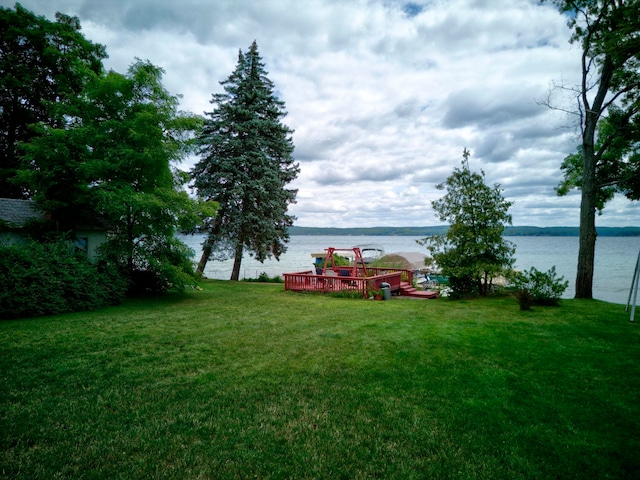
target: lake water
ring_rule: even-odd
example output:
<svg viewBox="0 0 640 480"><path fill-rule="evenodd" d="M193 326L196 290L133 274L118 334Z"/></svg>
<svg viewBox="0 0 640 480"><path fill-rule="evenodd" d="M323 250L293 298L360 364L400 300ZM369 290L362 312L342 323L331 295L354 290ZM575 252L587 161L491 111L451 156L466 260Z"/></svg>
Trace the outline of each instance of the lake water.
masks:
<svg viewBox="0 0 640 480"><path fill-rule="evenodd" d="M348 248L365 244L375 244L383 246L386 253L403 252L416 252L427 253L425 248L415 242L420 237L404 236L297 236L291 236L287 251L279 261L269 260L261 264L247 254L242 260L240 278L256 278L262 271L271 276L310 270L313 262L311 253L324 251L327 247ZM593 287L594 297L609 302L623 304L627 303L635 266L640 249L640 237L598 237L596 245L595 272ZM555 266L558 277L562 276L569 281L569 287L566 291L564 297L573 298L577 263L579 237L505 237L516 245L516 268L522 270L534 267L544 272ZM231 275L233 260L223 261L209 261L204 273L207 278L229 279ZM182 236L182 240L196 252L195 261L199 260L204 235Z"/></svg>

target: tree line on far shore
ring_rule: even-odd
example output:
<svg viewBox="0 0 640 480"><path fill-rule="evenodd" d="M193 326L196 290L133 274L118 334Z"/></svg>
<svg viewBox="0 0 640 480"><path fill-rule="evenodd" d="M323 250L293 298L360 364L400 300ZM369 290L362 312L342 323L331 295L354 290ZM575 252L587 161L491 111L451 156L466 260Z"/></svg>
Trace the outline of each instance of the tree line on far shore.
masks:
<svg viewBox="0 0 640 480"><path fill-rule="evenodd" d="M294 226L289 229L289 234L293 236L315 235L322 236L409 236L424 237L444 234L449 226L403 227L372 227L338 228L308 227ZM552 227L520 226L506 226L503 235L508 236L579 236L579 227L570 227L566 226ZM640 236L640 227L597 227L598 236L605 237L621 237Z"/></svg>

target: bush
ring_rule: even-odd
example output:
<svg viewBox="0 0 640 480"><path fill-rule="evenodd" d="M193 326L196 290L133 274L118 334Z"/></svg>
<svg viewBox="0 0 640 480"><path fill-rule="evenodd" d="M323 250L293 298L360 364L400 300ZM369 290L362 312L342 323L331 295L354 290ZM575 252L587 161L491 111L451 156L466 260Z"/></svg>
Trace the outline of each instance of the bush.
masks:
<svg viewBox="0 0 640 480"><path fill-rule="evenodd" d="M478 294L477 283L471 275L460 275L462 276L451 275L448 280L451 291L449 296L453 299L474 296Z"/></svg>
<svg viewBox="0 0 640 480"><path fill-rule="evenodd" d="M520 289L515 291L515 296L520 306L520 310L526 311L530 309L533 303L533 297L530 291L526 289Z"/></svg>
<svg viewBox="0 0 640 480"><path fill-rule="evenodd" d="M155 295L164 293L168 290L170 286L169 282L158 273L151 270L136 269L129 273L129 282L126 294L133 297L147 295Z"/></svg>
<svg viewBox="0 0 640 480"><path fill-rule="evenodd" d="M527 310L532 304L557 306L559 303L562 295L568 287L568 281L564 281L564 277L556 278L556 271L554 265L549 271L544 273L539 271L534 267L517 275L514 283L516 294L515 294L522 310Z"/></svg>
<svg viewBox="0 0 640 480"><path fill-rule="evenodd" d="M359 290L339 290L341 291L327 293L327 295L333 297L337 298L350 299L363 299L363 293Z"/></svg>
<svg viewBox="0 0 640 480"><path fill-rule="evenodd" d="M178 239L174 237L168 238L146 238L144 252L132 252L115 237L101 246L100 254L112 264L118 266L122 276L128 280L128 286L127 295L133 296L162 294L168 291L181 292L188 286L193 286L196 282L193 261L193 251Z"/></svg>
<svg viewBox="0 0 640 480"><path fill-rule="evenodd" d="M284 281L281 276L276 275L272 277L268 277L270 276L265 272L261 272L257 278L256 279L250 278L246 278L243 280L248 282L271 283L284 283Z"/></svg>
<svg viewBox="0 0 640 480"><path fill-rule="evenodd" d="M43 244L31 242L18 245L0 246L0 318L4 319L55 314L96 309L117 303L123 298L126 284L115 268L105 264L93 265L81 254L75 254L71 252L67 243Z"/></svg>

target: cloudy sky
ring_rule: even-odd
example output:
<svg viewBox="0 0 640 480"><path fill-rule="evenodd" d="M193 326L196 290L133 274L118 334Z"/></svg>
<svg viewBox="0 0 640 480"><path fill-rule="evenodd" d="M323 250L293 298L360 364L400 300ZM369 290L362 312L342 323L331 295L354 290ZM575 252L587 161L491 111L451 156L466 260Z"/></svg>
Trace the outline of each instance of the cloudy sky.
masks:
<svg viewBox="0 0 640 480"><path fill-rule="evenodd" d="M512 202L513 225L572 226L579 225L579 193L557 198L554 189L561 177L560 162L579 142L573 118L543 105L553 84L576 85L579 80L580 49L568 43L569 31L564 18L550 5L530 0L20 0L23 7L53 20L56 11L79 17L85 37L107 47L106 67L124 73L137 56L165 69L164 84L171 93L183 95L181 109L200 114L211 109L211 93L222 91L219 83L233 71L239 52L256 40L266 68L289 112L284 122L294 130L295 157L302 171L292 187L298 188L297 204L291 207L297 225L326 227L425 226L441 224L430 203L444 194L435 188L461 163L463 148L471 151L470 169L485 171L487 184L500 183L504 197ZM617 197L597 220L599 226L639 225L640 205ZM559 89L551 96L555 105L572 109L572 100ZM0 0L0 5L13 8L14 0ZM188 170L196 159L189 159L181 166Z"/></svg>

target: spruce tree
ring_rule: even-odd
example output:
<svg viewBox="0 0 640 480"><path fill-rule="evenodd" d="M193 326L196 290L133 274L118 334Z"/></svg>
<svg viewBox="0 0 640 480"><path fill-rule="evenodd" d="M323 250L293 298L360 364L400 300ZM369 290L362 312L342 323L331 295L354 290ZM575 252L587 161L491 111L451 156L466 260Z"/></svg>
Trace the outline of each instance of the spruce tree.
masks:
<svg viewBox="0 0 640 480"><path fill-rule="evenodd" d="M277 259L285 252L289 238L288 229L296 218L287 213L289 204L295 203L297 190L285 188L299 174L299 167L292 157L293 149L292 130L281 122L286 115L284 102L278 99L274 92L274 85L268 78L255 40L246 53L240 51L235 71L222 83L224 92L212 95L213 112L207 112L204 128L199 138L200 158L191 173L198 196L205 200L219 202L218 216L209 223L198 270L202 274L209 259L235 258L231 280L238 280L243 253L247 251L261 262L273 256Z"/></svg>

